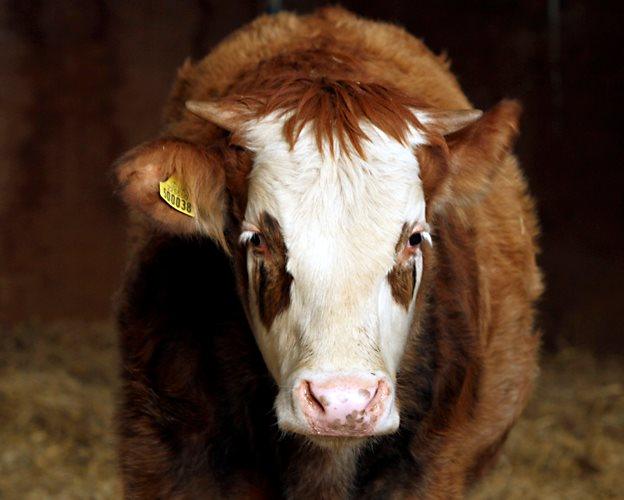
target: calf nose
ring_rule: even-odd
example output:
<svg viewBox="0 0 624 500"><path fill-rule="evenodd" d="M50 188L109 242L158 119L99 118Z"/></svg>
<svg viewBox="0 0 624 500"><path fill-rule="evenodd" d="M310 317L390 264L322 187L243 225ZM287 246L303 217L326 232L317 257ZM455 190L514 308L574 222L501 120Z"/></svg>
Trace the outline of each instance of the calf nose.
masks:
<svg viewBox="0 0 624 500"><path fill-rule="evenodd" d="M311 397L319 404L323 411L323 415L331 421L337 419L341 420L352 414L362 414L376 393L378 381L363 380L352 378L344 378L331 380L325 383L320 383L313 381L308 382Z"/></svg>
<svg viewBox="0 0 624 500"><path fill-rule="evenodd" d="M385 414L386 404L390 391L388 384L383 380L376 377L338 376L320 381L312 379L302 381L297 394L300 406L314 434L340 436L365 436L373 433L377 422Z"/></svg>

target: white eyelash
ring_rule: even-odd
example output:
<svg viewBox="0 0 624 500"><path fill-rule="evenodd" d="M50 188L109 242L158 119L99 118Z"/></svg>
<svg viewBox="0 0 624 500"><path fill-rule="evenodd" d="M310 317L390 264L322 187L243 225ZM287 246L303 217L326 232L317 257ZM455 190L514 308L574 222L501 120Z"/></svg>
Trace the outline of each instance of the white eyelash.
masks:
<svg viewBox="0 0 624 500"><path fill-rule="evenodd" d="M251 238L258 232L249 230L245 230L240 234L239 238L239 242L240 244L244 244L248 243L251 239Z"/></svg>
<svg viewBox="0 0 624 500"><path fill-rule="evenodd" d="M421 229L420 233L423 240L427 242L430 246L434 246L433 245L432 239L430 231L430 226L427 222L422 222L417 225L417 227Z"/></svg>
<svg viewBox="0 0 624 500"><path fill-rule="evenodd" d="M433 246L432 238L430 233L427 231L421 231L421 237L431 246Z"/></svg>

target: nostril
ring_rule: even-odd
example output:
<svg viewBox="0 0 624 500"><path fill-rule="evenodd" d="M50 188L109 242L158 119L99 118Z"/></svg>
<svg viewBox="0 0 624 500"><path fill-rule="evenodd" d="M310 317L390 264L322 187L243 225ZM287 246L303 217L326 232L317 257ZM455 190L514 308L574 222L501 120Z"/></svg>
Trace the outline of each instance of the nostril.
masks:
<svg viewBox="0 0 624 500"><path fill-rule="evenodd" d="M371 390L365 389L360 389L360 394L365 398L367 402L365 410L371 409L371 406L379 400L381 381L375 386L374 393L371 394Z"/></svg>
<svg viewBox="0 0 624 500"><path fill-rule="evenodd" d="M318 411L324 414L327 404L326 399L322 396L319 398L317 398L313 391L312 386L309 381L304 381L303 388L304 386L304 395L309 404ZM324 400L325 404L322 404Z"/></svg>

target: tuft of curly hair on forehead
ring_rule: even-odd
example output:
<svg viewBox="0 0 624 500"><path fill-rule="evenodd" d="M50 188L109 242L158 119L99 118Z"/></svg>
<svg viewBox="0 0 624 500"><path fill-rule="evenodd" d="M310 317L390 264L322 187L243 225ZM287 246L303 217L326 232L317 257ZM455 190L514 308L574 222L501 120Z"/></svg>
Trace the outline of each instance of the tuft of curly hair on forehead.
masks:
<svg viewBox="0 0 624 500"><path fill-rule="evenodd" d="M283 129L285 137L292 149L306 124L312 124L318 149L323 152L323 142L327 141L330 153L334 156L335 140L339 144L341 151L347 153L354 152L364 158L362 142L369 139L361 126L363 120L369 122L397 141L405 143L410 127L423 130L422 126L412 111L413 107L422 107L422 102L384 83L380 83L365 73L360 64L354 57L332 49L315 48L298 51L266 61L252 71L241 76L230 90L226 99L244 104L250 112L250 117L259 118L274 112L287 117Z"/></svg>

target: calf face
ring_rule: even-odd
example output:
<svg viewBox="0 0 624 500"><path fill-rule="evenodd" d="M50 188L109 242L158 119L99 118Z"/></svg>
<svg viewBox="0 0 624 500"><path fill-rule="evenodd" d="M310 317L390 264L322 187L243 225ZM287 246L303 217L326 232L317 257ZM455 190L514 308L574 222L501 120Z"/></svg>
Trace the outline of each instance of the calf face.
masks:
<svg viewBox="0 0 624 500"><path fill-rule="evenodd" d="M423 245L431 244L427 216L437 199L459 198L463 193L454 193L453 176L462 180L457 186L467 192L489 176L488 168L507 147L511 134L488 140L489 136L515 127L515 106L507 104L481 118L463 139L456 133L481 115L473 111L455 113L412 110L400 133L360 116L357 143L340 140L340 135L319 134L320 121L303 123L291 139L292 113L272 112L251 118L242 111L216 104L190 104L190 110L233 132L247 159L233 158L226 148L207 148L175 140L160 140L129 153L117 167L125 200L171 231L205 233L217 241L232 255L248 319L266 363L280 390L275 405L280 428L310 436L359 437L392 432L399 426L399 411L395 395L395 378L409 333L423 268ZM186 185L198 216L194 219L169 209L158 197L158 183L173 175ZM250 162L243 190L230 171L245 171L240 162ZM478 155L469 180L456 166ZM442 137L454 132L452 150ZM432 147L437 154L418 155Z"/></svg>
<svg viewBox="0 0 624 500"><path fill-rule="evenodd" d="M421 137L417 134L403 145L372 125L364 127L370 141L362 145L364 155L347 155L336 144L334 154L318 148L310 126L304 128L293 148L282 138L283 120L271 115L245 128L246 143L254 154L254 166L249 180L248 199L240 239L247 254L244 259L248 285L245 291L251 323L268 368L281 388L276 407L280 427L297 432L354 436L390 432L397 428L399 419L394 397L394 379L407 335L422 269L421 242L428 238L424 196L413 146Z"/></svg>

